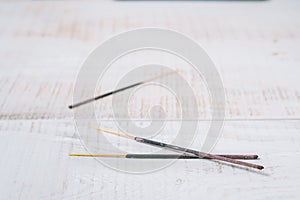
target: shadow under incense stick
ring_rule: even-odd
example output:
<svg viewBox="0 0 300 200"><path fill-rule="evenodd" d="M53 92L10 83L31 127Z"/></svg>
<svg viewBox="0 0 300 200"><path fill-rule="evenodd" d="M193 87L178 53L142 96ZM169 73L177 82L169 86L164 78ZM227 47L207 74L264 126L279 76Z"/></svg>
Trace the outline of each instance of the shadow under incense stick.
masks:
<svg viewBox="0 0 300 200"><path fill-rule="evenodd" d="M190 155L186 154L84 154L76 153L72 153L68 155L70 156L89 157L118 157L125 158L144 159L210 159L208 158L200 158L197 156ZM220 156L225 157L233 159L238 159L249 160L256 159L259 157L256 155L217 155Z"/></svg>
<svg viewBox="0 0 300 200"><path fill-rule="evenodd" d="M176 72L177 71L173 71L173 72L162 74L158 76L156 76L152 78L139 82L133 84L116 90L108 92L104 94L97 96L93 98L88 99L78 103L71 105L68 106L69 109L72 109L88 103L101 99L106 97L123 91L140 85L144 84L148 82L150 82L154 80L168 76Z"/></svg>
<svg viewBox="0 0 300 200"><path fill-rule="evenodd" d="M131 139L133 139L138 142L141 143L151 145L162 148L165 148L173 151L186 153L194 155L200 158L205 158L217 160L230 163L232 164L239 165L251 168L259 169L260 170L264 169L264 167L260 165L253 164L229 158L211 154L198 151L181 147L156 141L147 139L145 138L137 137L123 133L119 132L116 132L108 130L102 128L90 127L98 130L108 133Z"/></svg>

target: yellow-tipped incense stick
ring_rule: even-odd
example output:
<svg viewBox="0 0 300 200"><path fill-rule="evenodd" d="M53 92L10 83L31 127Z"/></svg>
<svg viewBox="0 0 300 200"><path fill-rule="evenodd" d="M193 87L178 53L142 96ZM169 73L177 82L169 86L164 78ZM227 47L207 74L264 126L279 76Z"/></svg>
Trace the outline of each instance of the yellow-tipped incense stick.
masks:
<svg viewBox="0 0 300 200"><path fill-rule="evenodd" d="M137 137L127 134L119 132L117 132L101 128L91 127L97 130L119 136L131 139L133 139L138 142L145 144L152 145L157 147L169 149L173 151L191 154L196 156L200 158L207 158L217 160L234 164L243 166L257 169L261 170L265 168L264 167L260 165L253 164L241 161L236 160L229 158L202 152L177 146L160 142L139 137Z"/></svg>
<svg viewBox="0 0 300 200"><path fill-rule="evenodd" d="M87 157L103 157L116 158L114 157L129 158L148 159L202 159L196 156L185 154L94 154L82 153L84 154L76 153L72 153L68 155L70 156ZM256 155L217 155L233 159L241 159L245 160L256 159L259 157ZM202 158L205 159L209 159L207 158Z"/></svg>
<svg viewBox="0 0 300 200"><path fill-rule="evenodd" d="M83 101L72 105L69 105L68 108L71 109L75 108L88 103L98 100L111 95L129 89L146 83L155 80L168 76L177 72L178 71L173 71L171 72L159 75L149 79L139 82L133 84L116 90L100 95Z"/></svg>
<svg viewBox="0 0 300 200"><path fill-rule="evenodd" d="M78 153L70 153L69 156L74 156L89 157L124 157L127 155L125 154L92 154L82 153L84 154Z"/></svg>

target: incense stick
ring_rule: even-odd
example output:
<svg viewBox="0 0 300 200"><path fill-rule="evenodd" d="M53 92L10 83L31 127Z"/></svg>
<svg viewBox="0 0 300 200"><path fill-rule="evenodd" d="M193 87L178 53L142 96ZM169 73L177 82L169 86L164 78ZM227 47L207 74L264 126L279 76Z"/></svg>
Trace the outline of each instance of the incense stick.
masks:
<svg viewBox="0 0 300 200"><path fill-rule="evenodd" d="M69 109L72 109L88 103L101 99L106 97L120 92L146 83L164 77L168 76L176 72L177 71L173 71L173 72L162 74L158 76L156 76L152 78L139 82L133 84L116 90L108 92L104 94L91 98L75 104L71 105L68 106Z"/></svg>
<svg viewBox="0 0 300 200"><path fill-rule="evenodd" d="M90 157L120 157L127 158L146 159L210 159L208 158L200 158L197 156L190 155L186 154L84 154L76 153L72 153L68 155L71 156ZM233 159L238 159L249 160L256 159L259 157L256 155L217 155L220 156L225 157Z"/></svg>
<svg viewBox="0 0 300 200"><path fill-rule="evenodd" d="M226 162L237 165L239 165L251 168L259 169L260 170L264 169L264 167L260 165L253 164L241 161L236 160L229 158L211 154L198 151L181 147L156 141L147 139L145 138L137 137L123 133L119 132L115 132L110 130L107 130L102 128L90 127L101 131L104 132L112 134L131 139L133 139L138 142L145 144L151 145L162 148L166 148L170 150L178 152L182 152L195 155L196 156L200 158L207 158Z"/></svg>

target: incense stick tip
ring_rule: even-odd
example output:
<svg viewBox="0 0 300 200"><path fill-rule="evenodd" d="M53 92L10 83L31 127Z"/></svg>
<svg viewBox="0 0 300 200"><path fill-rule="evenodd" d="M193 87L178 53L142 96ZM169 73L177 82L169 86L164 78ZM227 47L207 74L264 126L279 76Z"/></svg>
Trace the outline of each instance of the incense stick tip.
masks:
<svg viewBox="0 0 300 200"><path fill-rule="evenodd" d="M260 170L264 169L264 167L262 166L258 166L259 171Z"/></svg>

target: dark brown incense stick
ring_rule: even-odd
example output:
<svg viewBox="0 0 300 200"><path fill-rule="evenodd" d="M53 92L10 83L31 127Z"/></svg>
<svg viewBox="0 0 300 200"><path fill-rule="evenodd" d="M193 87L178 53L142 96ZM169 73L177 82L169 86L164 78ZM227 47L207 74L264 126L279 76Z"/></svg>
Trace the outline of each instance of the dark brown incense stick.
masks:
<svg viewBox="0 0 300 200"><path fill-rule="evenodd" d="M108 92L104 94L97 96L93 98L88 99L78 103L71 105L68 106L69 109L72 109L88 103L101 99L106 97L120 92L146 83L163 77L170 75L176 72L176 71L168 73L167 73L154 77L150 79L139 82L133 84L116 90Z"/></svg>
<svg viewBox="0 0 300 200"><path fill-rule="evenodd" d="M202 159L197 156L190 155L186 154L84 154L76 153L72 153L68 155L70 156L74 156L89 157L121 157L125 158L144 159ZM256 155L228 155L224 154L222 155L217 155L220 156L225 157L233 159L238 159L249 160L256 159L259 157ZM208 158L202 158L205 159L210 159Z"/></svg>
<svg viewBox="0 0 300 200"><path fill-rule="evenodd" d="M173 145L160 142L147 139L138 137L135 137L134 140L138 142L151 145L169 149L175 151L177 151L189 153L197 156L200 158L206 158L218 160L231 163L233 164L240 165L247 167L254 168L261 170L264 168L263 166L254 164L248 163L242 161L234 160L230 158L224 157L217 155L210 154L194 150L181 147Z"/></svg>
<svg viewBox="0 0 300 200"><path fill-rule="evenodd" d="M104 132L128 138L133 139L138 142L145 144L156 146L156 147L165 148L173 151L186 153L194 155L200 158L206 158L211 159L218 160L234 164L243 166L257 169L261 170L265 168L264 167L260 165L253 164L241 161L236 160L229 158L211 154L198 151L181 147L156 141L147 139L145 138L137 137L123 133L119 132L116 132L100 128L94 128L103 132Z"/></svg>
<svg viewBox="0 0 300 200"><path fill-rule="evenodd" d="M134 84L115 90L110 92L109 92L93 98L85 100L85 101L80 102L73 105L70 105L69 108L72 109L80 106L103 98L119 92L135 87L139 85L144 84L144 82L139 82Z"/></svg>

